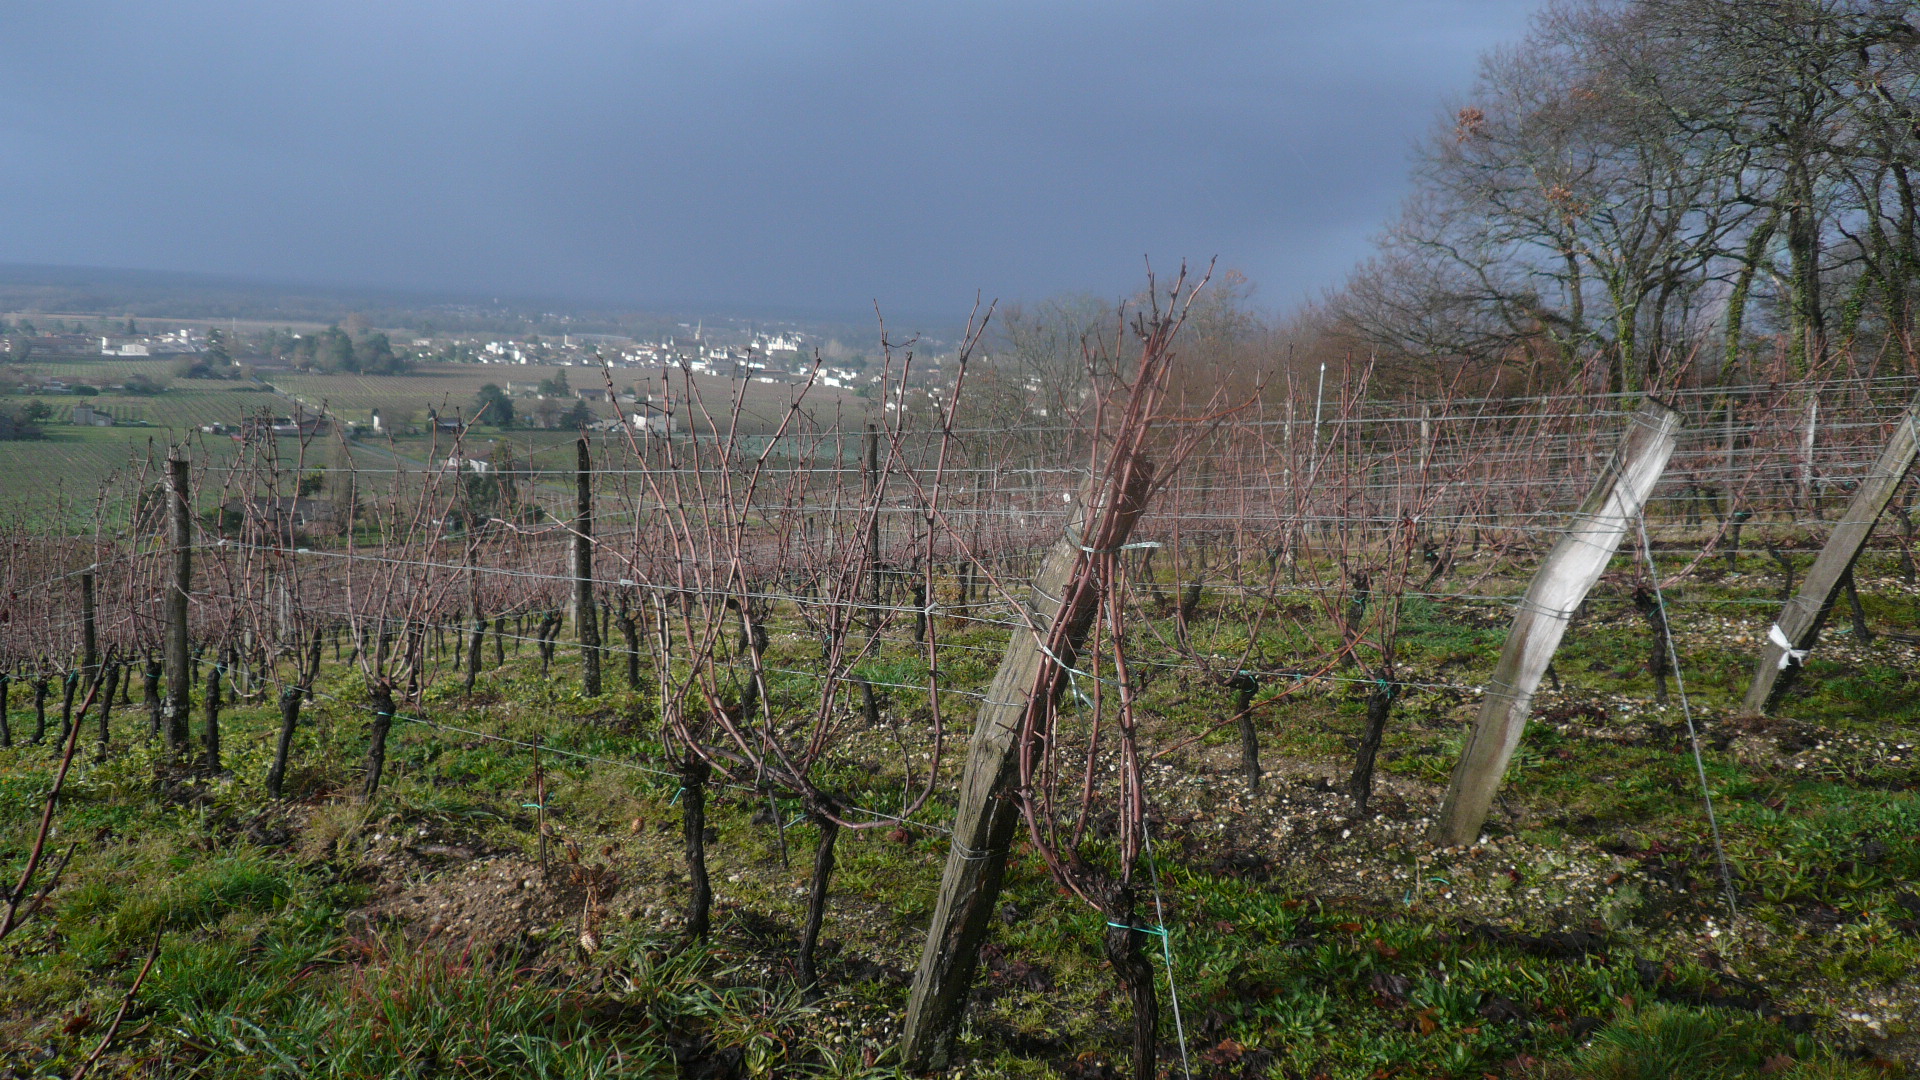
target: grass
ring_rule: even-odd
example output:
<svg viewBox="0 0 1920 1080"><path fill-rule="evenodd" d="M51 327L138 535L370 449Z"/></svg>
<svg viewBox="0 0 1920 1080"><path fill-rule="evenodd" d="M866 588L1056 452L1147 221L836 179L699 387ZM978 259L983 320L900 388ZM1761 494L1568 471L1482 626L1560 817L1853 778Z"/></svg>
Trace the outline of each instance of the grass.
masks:
<svg viewBox="0 0 1920 1080"><path fill-rule="evenodd" d="M1602 592L1560 651L1561 690L1544 692L1492 832L1497 850L1448 854L1405 840L1446 772L1502 634L1497 611L1408 602L1401 656L1407 689L1388 734L1382 818L1351 822L1317 778L1341 776L1362 714L1351 687L1308 688L1262 718L1263 751L1277 770L1258 798L1237 781L1233 733L1167 761L1154 782L1156 869L1194 1075L1246 1077L1877 1077L1895 1075L1911 1012L1920 823L1904 645L1834 643L1775 722L1751 731L1733 720L1751 650L1738 637L1764 631L1770 583L1758 576L1691 585L1675 622L1744 916L1728 927L1679 711L1652 706L1643 629L1618 595ZM498 865L535 880L531 761L519 748L428 724L402 725L389 752L389 784L371 807L349 801L366 732L354 677L330 666L297 737L288 803L268 805L260 791L277 721L269 696L225 714L228 775L161 781L140 708L120 710L114 755L78 766L59 822L78 853L47 913L0 948L0 1071L63 1077L94 1047L157 935L161 955L107 1058L115 1069L169 1076L827 1076L893 1076L889 1055L947 846L937 830L872 829L843 835L825 933L827 983L816 997L795 987L791 955L815 833L793 800L718 787L710 803L717 931L709 948L688 948L677 936L683 892L675 779L664 771L645 688L582 698L570 647L544 680L530 646L494 671L491 644L474 696L442 681L427 696L429 719L600 759L547 755L548 804L560 836L622 877L593 952L581 949L576 908L524 920L505 938L426 934L407 896L481 901L460 875ZM1061 895L1035 854L1016 844L963 1046L975 1075L1091 1078L1120 1053L1128 1019L1099 953L1100 917ZM918 692L883 688L889 723L855 734L823 780L863 807L895 808L905 787L894 739L923 750ZM49 746L0 751L0 871L19 865L51 768ZM1156 724L1186 731L1226 715L1229 691L1175 670L1153 681L1143 697ZM813 708L812 643L785 629L772 636L770 698L783 716ZM942 685L976 691L992 675L993 631L952 626ZM860 673L878 682L920 685L927 670L908 642L890 642ZM1272 658L1319 648L1311 621L1263 642ZM1875 620L1912 621L1912 594L1879 589ZM956 735L971 729L970 700L955 694L946 713ZM919 816L936 828L953 813L943 798ZM1263 831L1276 819L1297 827L1282 841Z"/></svg>

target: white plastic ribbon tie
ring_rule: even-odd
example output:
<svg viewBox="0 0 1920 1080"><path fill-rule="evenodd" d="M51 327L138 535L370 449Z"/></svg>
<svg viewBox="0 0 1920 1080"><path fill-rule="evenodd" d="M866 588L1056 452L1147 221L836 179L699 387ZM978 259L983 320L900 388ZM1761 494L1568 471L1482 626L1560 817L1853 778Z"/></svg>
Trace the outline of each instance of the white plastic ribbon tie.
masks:
<svg viewBox="0 0 1920 1080"><path fill-rule="evenodd" d="M1786 670L1791 664L1804 662L1809 650L1795 648L1777 623L1770 626L1768 640L1782 650L1778 663L1778 670Z"/></svg>

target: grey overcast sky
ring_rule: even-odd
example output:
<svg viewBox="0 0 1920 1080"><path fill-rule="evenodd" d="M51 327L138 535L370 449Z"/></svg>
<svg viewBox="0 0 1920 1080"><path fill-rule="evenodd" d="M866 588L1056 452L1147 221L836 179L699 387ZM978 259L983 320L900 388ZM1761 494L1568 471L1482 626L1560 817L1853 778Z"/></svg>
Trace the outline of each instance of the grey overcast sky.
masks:
<svg viewBox="0 0 1920 1080"><path fill-rule="evenodd" d="M976 290L1014 299L1076 290L1118 296L1140 283L1143 254L1162 267L1215 255L1254 278L1263 304L1280 309L1338 283L1404 194L1409 149L1450 97L1468 89L1481 52L1523 34L1534 0L1209 0L1187 3L900 0L342 0L294 4L254 0L0 0L0 261L208 272L302 282L552 296L636 306L857 311L872 303L919 313L964 310Z"/></svg>

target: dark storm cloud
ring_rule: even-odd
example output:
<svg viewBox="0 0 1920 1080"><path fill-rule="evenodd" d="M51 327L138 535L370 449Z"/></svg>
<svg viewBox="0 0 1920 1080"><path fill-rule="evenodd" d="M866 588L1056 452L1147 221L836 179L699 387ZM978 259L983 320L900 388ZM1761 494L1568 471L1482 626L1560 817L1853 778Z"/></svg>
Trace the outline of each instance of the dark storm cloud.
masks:
<svg viewBox="0 0 1920 1080"><path fill-rule="evenodd" d="M1091 3L503 2L270 4L198 2L0 4L0 260L211 271L303 280L546 294L660 305L856 309L874 297L896 308L935 312L963 306L977 288L998 296L1127 291L1138 281L1143 253L1163 264L1215 255L1252 275L1268 302L1283 305L1338 281L1403 191L1407 149L1449 94L1465 89L1479 52L1523 31L1529 0L1380 0L1370 3Z"/></svg>

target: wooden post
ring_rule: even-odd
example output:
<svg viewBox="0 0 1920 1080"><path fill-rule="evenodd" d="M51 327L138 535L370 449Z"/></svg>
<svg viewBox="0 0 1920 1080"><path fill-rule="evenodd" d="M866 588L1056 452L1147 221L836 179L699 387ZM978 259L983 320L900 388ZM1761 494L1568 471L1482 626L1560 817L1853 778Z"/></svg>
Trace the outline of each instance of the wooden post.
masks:
<svg viewBox="0 0 1920 1080"><path fill-rule="evenodd" d="M1815 645L1824 621L1873 528L1912 465L1920 445L1920 399L1907 409L1870 473L1862 479L1842 518L1838 521L1796 595L1784 605L1764 644L1742 708L1747 714L1763 714L1775 707L1798 673L1806 652Z"/></svg>
<svg viewBox="0 0 1920 1080"><path fill-rule="evenodd" d="M592 478L589 441L584 436L577 441L576 512L573 528L574 615L577 635L582 654L582 688L587 697L601 694L600 637L593 591Z"/></svg>
<svg viewBox="0 0 1920 1080"><path fill-rule="evenodd" d="M1566 531L1537 572L1515 614L1502 654L1487 687L1480 714L1454 771L1437 819L1436 841L1448 845L1470 844L1479 834L1507 766L1524 730L1533 697L1573 614L1609 563L1662 473L1674 449L1681 414L1649 397L1635 413L1621 444Z"/></svg>
<svg viewBox="0 0 1920 1080"><path fill-rule="evenodd" d="M168 459L173 557L173 576L165 600L165 621L164 660L168 682L168 692L165 704L165 732L170 751L179 758L188 752L190 738L188 713L192 679L188 641L189 598L191 589L192 531L188 460L177 452Z"/></svg>
<svg viewBox="0 0 1920 1080"><path fill-rule="evenodd" d="M883 578L880 560L880 509L877 504L880 480L879 473L879 435L875 425L869 423L865 437L865 464L864 468L866 495L871 515L867 538L869 569L870 634L877 635L884 619L880 609L883 593Z"/></svg>
<svg viewBox="0 0 1920 1080"><path fill-rule="evenodd" d="M1016 629L979 713L959 791L959 805L938 899L908 1005L903 1044L906 1067L914 1072L948 1065L983 943L1002 882L1009 845L1020 815L1011 787L1018 774L1019 738L1030 711L1050 707L1034 691L1045 684L1056 697L1065 680L1043 678L1053 664L1044 643L1049 635L1075 650L1084 639L1096 609L1097 589L1078 590L1069 605L1065 594L1089 548L1110 549L1123 545L1144 506L1153 467L1136 459L1111 507L1097 505L1107 485L1091 480L1072 507L1064 533L1043 558L1026 600L1039 634Z"/></svg>
<svg viewBox="0 0 1920 1080"><path fill-rule="evenodd" d="M532 744L537 826L538 857L541 879L545 882L549 877L549 868L545 777L541 757L542 736L535 734Z"/></svg>
<svg viewBox="0 0 1920 1080"><path fill-rule="evenodd" d="M96 619L95 583L93 574L90 569L80 575L82 610L82 622L83 674L88 686L92 686L99 677L99 658Z"/></svg>

